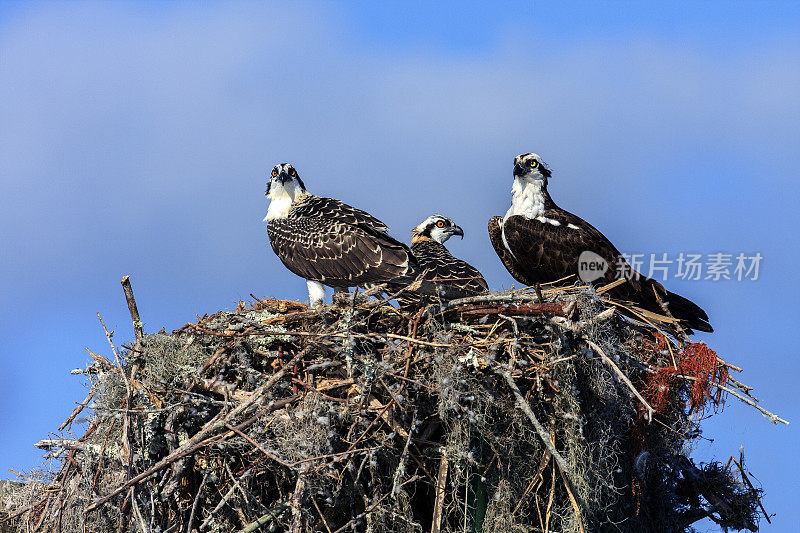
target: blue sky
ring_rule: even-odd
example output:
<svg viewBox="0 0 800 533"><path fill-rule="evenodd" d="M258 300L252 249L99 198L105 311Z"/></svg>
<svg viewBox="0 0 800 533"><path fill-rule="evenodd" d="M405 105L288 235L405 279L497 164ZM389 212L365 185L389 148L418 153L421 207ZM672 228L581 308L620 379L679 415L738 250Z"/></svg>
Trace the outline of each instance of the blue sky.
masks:
<svg viewBox="0 0 800 533"><path fill-rule="evenodd" d="M796 381L800 368L792 332L798 320L796 209L800 184L800 5L792 2L675 2L658 7L648 2L363 2L221 3L0 3L0 451L0 476L42 464L32 444L54 430L85 395L81 380L67 372L88 362L85 348L108 353L95 313L101 311L120 342L133 336L118 280L130 273L147 330L174 329L200 314L232 306L250 293L305 299L305 283L286 271L268 248L263 222L267 171L277 162L294 162L311 192L344 199L377 215L401 238L430 213L446 213L465 229L466 237L449 248L480 268L493 288L508 288L512 282L487 242L486 220L508 209L512 158L520 152L538 151L555 171L549 187L557 203L591 221L626 252L762 253L761 278L752 282L668 280L668 287L699 302L710 313L716 333L701 337L727 359L746 368L740 380L755 386L762 403L794 422L800 421ZM764 531L796 531L800 520L796 503L800 473L794 454L800 447L795 428L774 427L755 412L730 399L724 413L705 422L712 443L701 444L694 457L726 459L743 445L749 465L766 489L765 506L778 516Z"/></svg>

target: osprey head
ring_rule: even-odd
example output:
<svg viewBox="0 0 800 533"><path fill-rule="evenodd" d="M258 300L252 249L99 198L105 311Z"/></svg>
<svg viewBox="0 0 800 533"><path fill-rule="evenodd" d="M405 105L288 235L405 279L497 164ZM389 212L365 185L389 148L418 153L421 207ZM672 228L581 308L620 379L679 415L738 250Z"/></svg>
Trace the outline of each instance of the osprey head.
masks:
<svg viewBox="0 0 800 533"><path fill-rule="evenodd" d="M296 170L291 164L283 163L275 166L272 170L265 194L269 198L274 199L280 196L288 195L293 199L298 192L305 192L305 187Z"/></svg>
<svg viewBox="0 0 800 533"><path fill-rule="evenodd" d="M297 196L306 192L305 187L297 172L292 165L284 163L276 165L272 170L265 194L270 200L270 204L264 221L268 221L278 219L282 219L287 217Z"/></svg>
<svg viewBox="0 0 800 533"><path fill-rule="evenodd" d="M412 244L417 241L428 238L443 244L446 241L453 235L459 235L463 238L464 234L462 228L458 226L450 219L441 215L431 215L416 227L412 229Z"/></svg>
<svg viewBox="0 0 800 533"><path fill-rule="evenodd" d="M513 174L515 178L534 180L541 180L546 183L551 174L549 167L544 163L539 155L532 153L526 153L515 156Z"/></svg>

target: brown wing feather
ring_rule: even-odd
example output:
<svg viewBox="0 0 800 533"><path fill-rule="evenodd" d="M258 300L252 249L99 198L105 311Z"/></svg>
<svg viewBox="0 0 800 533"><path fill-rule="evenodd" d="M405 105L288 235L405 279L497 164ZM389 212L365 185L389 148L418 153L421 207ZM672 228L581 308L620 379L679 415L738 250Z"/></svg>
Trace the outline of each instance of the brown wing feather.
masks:
<svg viewBox="0 0 800 533"><path fill-rule="evenodd" d="M410 256L405 245L380 232L371 232L360 227L325 218L289 218L268 221L267 230L271 246L286 267L298 276L336 287L355 286L387 280L403 275L407 272Z"/></svg>
<svg viewBox="0 0 800 533"><path fill-rule="evenodd" d="M581 253L588 250L594 252L605 260L609 266L605 276L608 281L612 281L616 275L616 267L619 253L612 243L592 226L578 217L564 211L548 212L543 215L545 219L558 221L558 225L543 221L516 216L509 217L504 224L505 237L511 252L516 259L515 264L529 284L551 282L572 275L578 275L578 260Z"/></svg>
<svg viewBox="0 0 800 533"><path fill-rule="evenodd" d="M504 224L506 239L516 260L512 262L527 284L552 282L570 275L578 275L579 257L582 252L591 251L603 258L609 266L604 275L593 283L599 284L611 282L619 277L621 266L628 273L633 273L628 263L612 243L593 226L576 215L560 209L547 209L543 215L545 221L516 216L509 217ZM616 299L632 301L644 308L657 313L663 313L662 303L665 303L674 316L683 321L684 326L704 331L712 331L706 313L694 303L665 289L659 282L635 272L627 282L611 290L609 294ZM546 221L557 221L558 226Z"/></svg>
<svg viewBox="0 0 800 533"><path fill-rule="evenodd" d="M479 271L468 263L453 256L444 245L432 240L425 240L412 245L411 249L419 264L419 268L414 270L413 276L421 275L422 279L442 281L446 285L451 286L466 292L480 293L488 291L488 285Z"/></svg>
<svg viewBox="0 0 800 533"><path fill-rule="evenodd" d="M289 218L322 218L333 219L347 224L369 228L373 230L386 233L389 229L383 222L366 212L335 199L306 194L293 205Z"/></svg>
<svg viewBox="0 0 800 533"><path fill-rule="evenodd" d="M524 273L518 267L516 262L508 250L504 246L502 238L502 225L503 217L495 216L488 221L488 231L491 242L497 254L508 271L515 280L526 285L530 285L534 283L528 280Z"/></svg>

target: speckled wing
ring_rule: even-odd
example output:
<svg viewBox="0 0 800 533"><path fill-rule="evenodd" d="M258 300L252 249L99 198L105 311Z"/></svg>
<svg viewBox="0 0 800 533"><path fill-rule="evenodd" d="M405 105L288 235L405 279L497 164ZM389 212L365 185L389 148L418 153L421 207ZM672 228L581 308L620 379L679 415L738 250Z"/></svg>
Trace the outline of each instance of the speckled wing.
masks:
<svg viewBox="0 0 800 533"><path fill-rule="evenodd" d="M385 225L370 215L335 200L312 197L301 200L290 211L288 218L271 220L267 223L267 231L272 248L284 265L296 275L334 287L350 287L389 280L404 275L414 260L407 246L385 233Z"/></svg>
<svg viewBox="0 0 800 533"><path fill-rule="evenodd" d="M341 223L360 227L383 233L388 232L388 227L380 220L366 212L335 199L316 196L308 194L299 200L291 209L289 218L321 218L335 220Z"/></svg>
<svg viewBox="0 0 800 533"><path fill-rule="evenodd" d="M439 282L466 292L478 294L488 291L488 286L484 278L478 270L466 262L453 256L444 245L432 240L425 240L412 245L411 249L420 266L412 272L413 276L421 275L423 279Z"/></svg>

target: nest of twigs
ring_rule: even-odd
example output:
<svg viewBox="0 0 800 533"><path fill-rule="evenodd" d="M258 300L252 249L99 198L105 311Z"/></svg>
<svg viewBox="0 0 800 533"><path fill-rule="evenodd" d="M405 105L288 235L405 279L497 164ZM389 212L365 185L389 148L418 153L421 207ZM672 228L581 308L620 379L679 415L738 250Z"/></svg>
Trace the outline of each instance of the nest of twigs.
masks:
<svg viewBox="0 0 800 533"><path fill-rule="evenodd" d="M38 443L53 459L51 471L33 473L2 496L6 527L42 531L399 531L687 531L695 521L708 517L724 528L757 530L761 491L750 483L740 459L697 466L687 455L704 411L718 410L729 392L755 406L746 387L728 375L733 368L705 346L690 343L666 321L632 320L631 309L590 288L569 286L488 295L406 309L397 307L388 299L343 298L318 310L293 301L263 300L200 318L172 333L143 334L136 314L137 338L130 345L111 350L106 357L92 352L93 364L79 371L89 381L89 394L54 437ZM92 411L83 430L75 432L83 407Z"/></svg>

